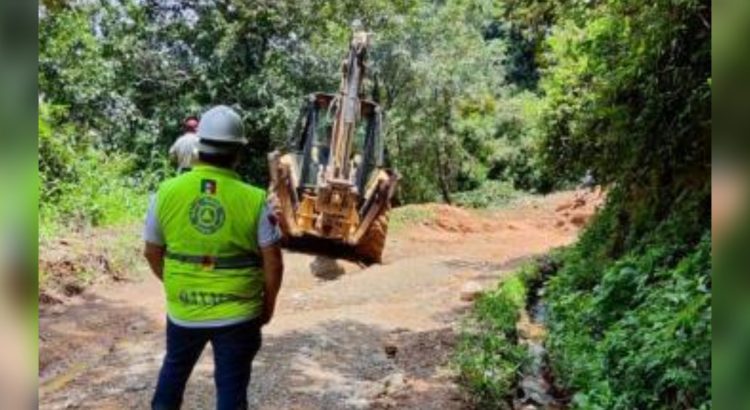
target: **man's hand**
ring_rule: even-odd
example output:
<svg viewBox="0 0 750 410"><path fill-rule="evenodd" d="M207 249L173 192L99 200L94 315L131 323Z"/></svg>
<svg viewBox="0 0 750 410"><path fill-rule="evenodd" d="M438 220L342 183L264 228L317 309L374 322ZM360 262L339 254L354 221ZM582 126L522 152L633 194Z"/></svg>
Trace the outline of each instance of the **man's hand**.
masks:
<svg viewBox="0 0 750 410"><path fill-rule="evenodd" d="M261 324L264 325L270 322L274 313L277 296L282 283L283 271L283 261L280 247L277 245L273 245L266 247L262 247L261 250L263 260L264 282L263 305L263 311L261 315Z"/></svg>
<svg viewBox="0 0 750 410"><path fill-rule="evenodd" d="M278 224L282 216L282 210L280 202L277 195L273 192L268 195L267 200L267 207L269 211L269 217L273 219L271 221L273 225Z"/></svg>
<svg viewBox="0 0 750 410"><path fill-rule="evenodd" d="M260 322L261 326L264 326L270 322L273 316L275 307L271 304L267 304L265 298L264 299L263 310L260 316Z"/></svg>

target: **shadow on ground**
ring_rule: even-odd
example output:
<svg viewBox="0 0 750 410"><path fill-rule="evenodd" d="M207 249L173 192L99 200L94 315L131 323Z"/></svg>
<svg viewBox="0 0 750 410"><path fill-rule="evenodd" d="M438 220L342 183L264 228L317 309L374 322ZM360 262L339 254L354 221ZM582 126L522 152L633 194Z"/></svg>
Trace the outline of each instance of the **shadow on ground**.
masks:
<svg viewBox="0 0 750 410"><path fill-rule="evenodd" d="M83 362L107 351L117 342L126 338L131 339L153 334L155 329L164 325L149 317L132 301L117 301L99 297L95 295L84 293L65 305L60 304L39 306L39 375L43 386L72 367L80 367L92 364Z"/></svg>

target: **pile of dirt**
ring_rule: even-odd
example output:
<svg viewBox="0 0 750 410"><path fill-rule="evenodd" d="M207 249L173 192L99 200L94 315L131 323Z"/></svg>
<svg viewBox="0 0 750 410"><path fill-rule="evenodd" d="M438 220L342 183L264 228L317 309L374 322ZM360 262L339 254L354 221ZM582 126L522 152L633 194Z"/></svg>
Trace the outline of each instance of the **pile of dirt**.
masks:
<svg viewBox="0 0 750 410"><path fill-rule="evenodd" d="M442 231L462 234L488 232L496 228L495 224L485 218L478 217L472 210L444 204L427 204L422 206L426 207L435 217L425 222L424 225Z"/></svg>
<svg viewBox="0 0 750 410"><path fill-rule="evenodd" d="M594 190L583 190L576 192L572 200L564 202L556 207L555 211L556 215L555 227L564 228L572 225L573 227L578 228L585 226L593 215L603 206L606 196L602 189L598 188Z"/></svg>
<svg viewBox="0 0 750 410"><path fill-rule="evenodd" d="M128 270L132 268L132 264L139 254L140 244L135 230L130 227L113 229L94 229L78 232L67 233L65 237L40 241L38 266L40 272L39 297L39 304L46 305L62 303L65 299L78 295L91 285L105 281L121 281L126 279Z"/></svg>

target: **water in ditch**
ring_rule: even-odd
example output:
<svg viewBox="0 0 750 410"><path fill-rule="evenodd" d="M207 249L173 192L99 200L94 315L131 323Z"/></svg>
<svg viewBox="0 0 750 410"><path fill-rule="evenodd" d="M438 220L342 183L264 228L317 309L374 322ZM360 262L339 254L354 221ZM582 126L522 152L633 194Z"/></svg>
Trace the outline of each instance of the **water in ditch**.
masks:
<svg viewBox="0 0 750 410"><path fill-rule="evenodd" d="M513 402L513 408L519 410L550 409L567 409L565 397L555 388L548 362L547 352L544 343L546 332L547 309L544 300L544 286L540 285L535 289L530 290L532 294L526 309L522 314L517 325L520 345L526 346L528 353L528 359L522 369L522 373L519 379L515 398Z"/></svg>

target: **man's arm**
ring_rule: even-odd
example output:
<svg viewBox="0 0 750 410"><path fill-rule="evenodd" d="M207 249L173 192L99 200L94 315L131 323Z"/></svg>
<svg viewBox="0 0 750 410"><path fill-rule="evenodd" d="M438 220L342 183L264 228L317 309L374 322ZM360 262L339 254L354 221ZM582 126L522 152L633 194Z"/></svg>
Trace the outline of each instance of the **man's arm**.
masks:
<svg viewBox="0 0 750 410"><path fill-rule="evenodd" d="M165 248L164 246L155 244L150 242L145 242L144 250L143 254L147 261L154 275L161 281L163 281L163 271Z"/></svg>
<svg viewBox="0 0 750 410"><path fill-rule="evenodd" d="M166 248L163 234L160 227L156 212L156 197L154 194L150 199L143 233L143 237L145 244L143 254L147 260L153 273L159 280L163 280L163 271L164 257Z"/></svg>
<svg viewBox="0 0 750 410"><path fill-rule="evenodd" d="M278 244L274 244L270 246L262 247L261 251L263 262L264 282L263 305L263 311L260 322L264 325L269 323L274 313L277 296L281 286L283 275L283 262L281 250Z"/></svg>
<svg viewBox="0 0 750 410"><path fill-rule="evenodd" d="M264 280L263 314L261 318L262 324L267 324L273 316L277 297L282 282L283 270L283 259L280 247L281 233L277 223L280 212L278 200L272 194L267 200L266 204L261 212L260 219L258 226L258 240L263 260Z"/></svg>

